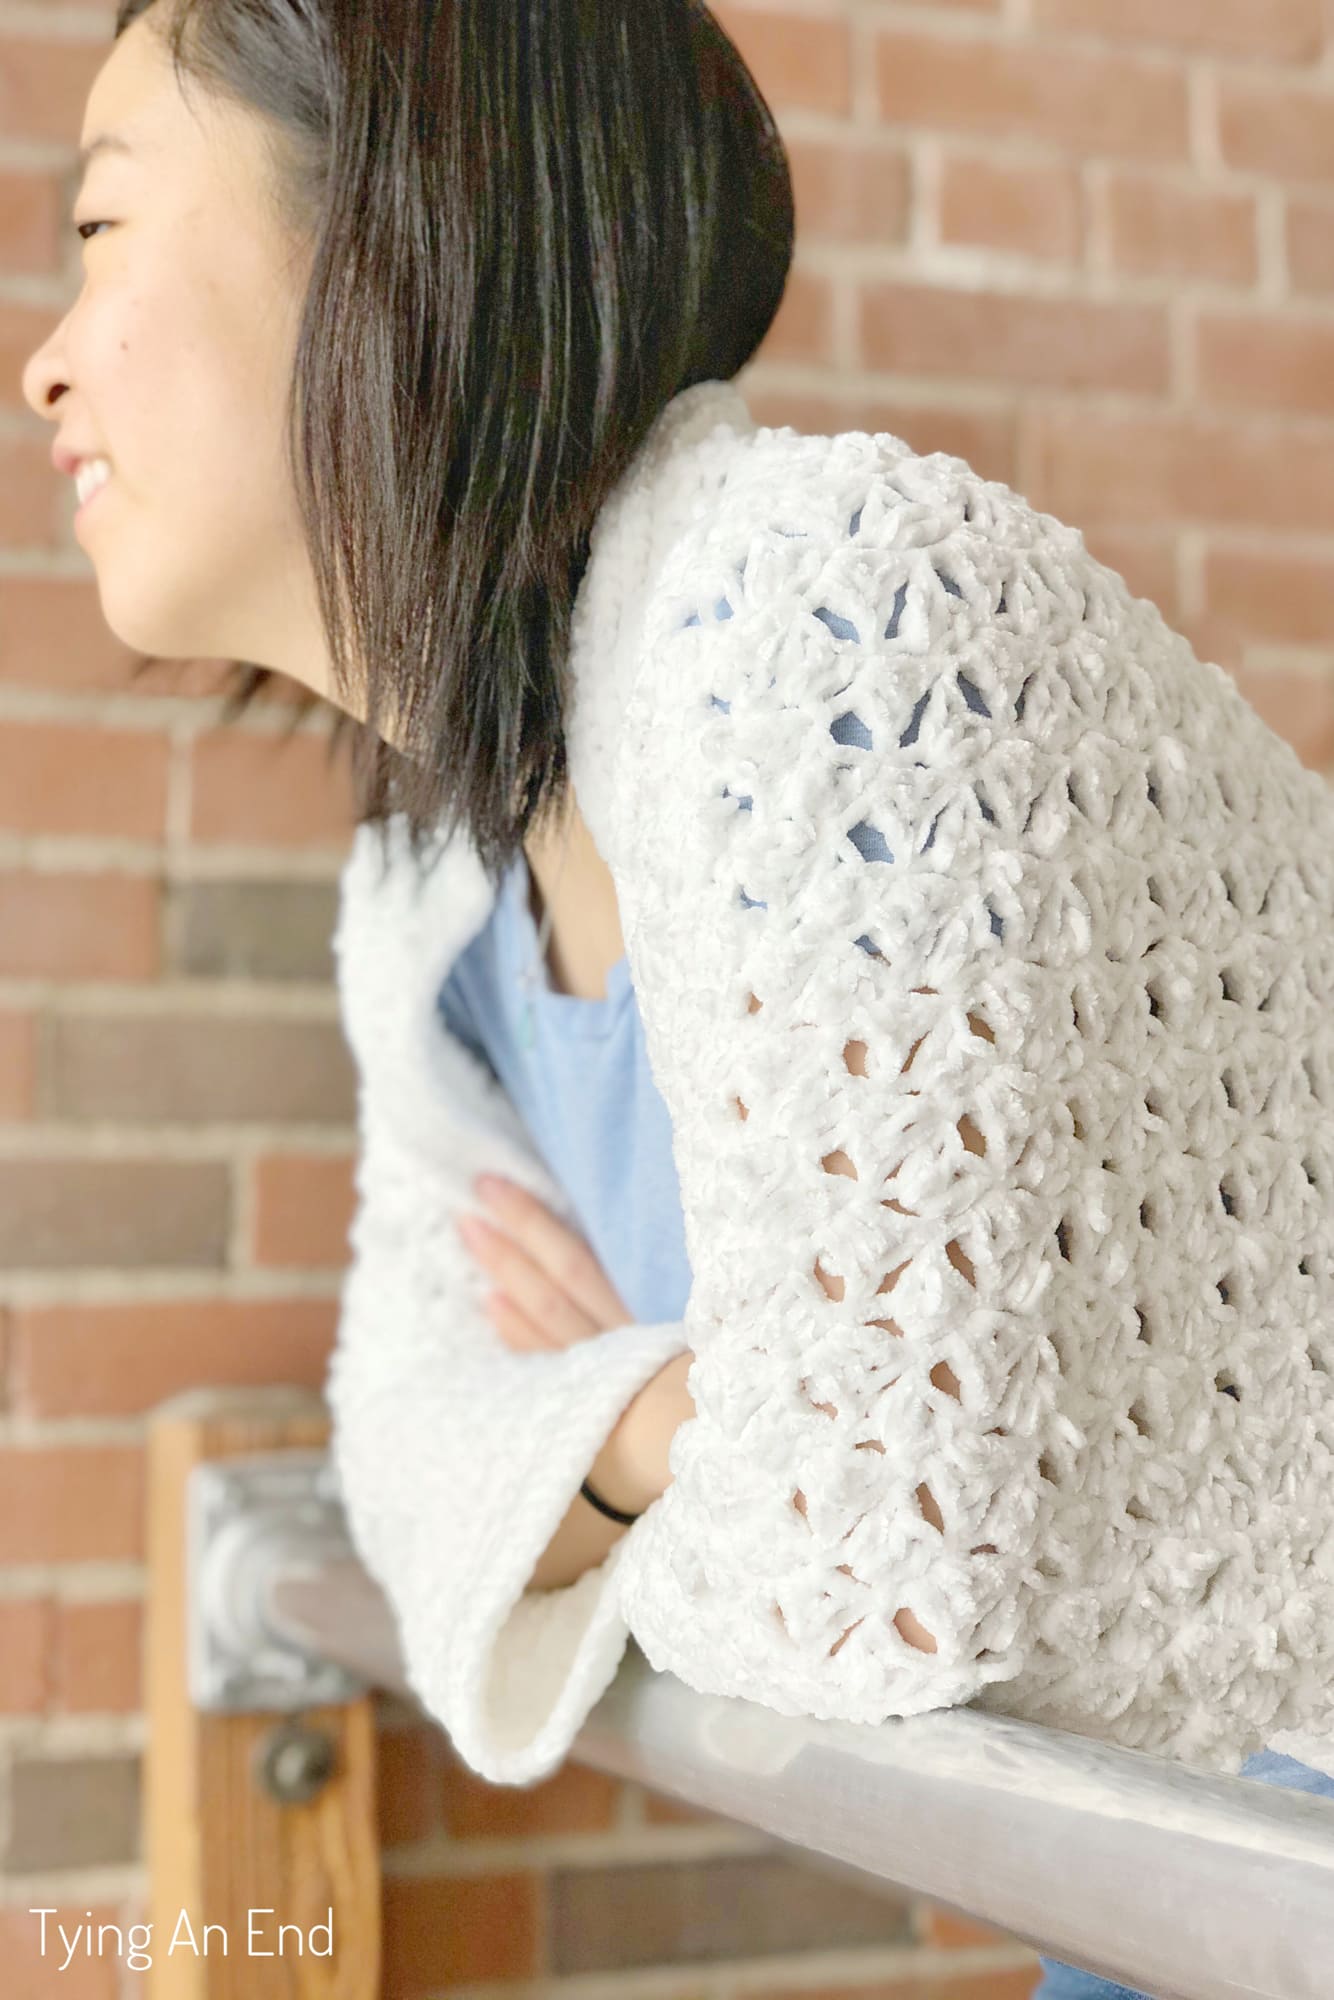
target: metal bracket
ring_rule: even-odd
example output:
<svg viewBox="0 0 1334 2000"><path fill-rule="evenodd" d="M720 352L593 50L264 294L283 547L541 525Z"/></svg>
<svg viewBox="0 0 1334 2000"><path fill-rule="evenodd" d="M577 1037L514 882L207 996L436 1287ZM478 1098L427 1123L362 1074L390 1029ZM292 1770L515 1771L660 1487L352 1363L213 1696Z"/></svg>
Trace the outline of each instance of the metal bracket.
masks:
<svg viewBox="0 0 1334 2000"><path fill-rule="evenodd" d="M298 1650L273 1630L266 1616L267 1586L276 1575L317 1574L327 1562L354 1554L327 1452L295 1449L205 1462L190 1471L187 1495L187 1661L190 1697L199 1710L220 1712L295 1711L314 1705L357 1700L370 1684L341 1667Z"/></svg>

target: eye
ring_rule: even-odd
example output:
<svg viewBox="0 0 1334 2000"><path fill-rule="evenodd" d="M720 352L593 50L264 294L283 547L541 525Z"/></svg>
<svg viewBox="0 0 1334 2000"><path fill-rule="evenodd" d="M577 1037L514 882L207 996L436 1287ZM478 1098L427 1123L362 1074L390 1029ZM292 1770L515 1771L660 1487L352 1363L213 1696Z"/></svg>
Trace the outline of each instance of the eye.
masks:
<svg viewBox="0 0 1334 2000"><path fill-rule="evenodd" d="M85 241L90 240L88 232L111 226L108 222L101 221L91 221L82 223L74 223L73 227L80 238Z"/></svg>

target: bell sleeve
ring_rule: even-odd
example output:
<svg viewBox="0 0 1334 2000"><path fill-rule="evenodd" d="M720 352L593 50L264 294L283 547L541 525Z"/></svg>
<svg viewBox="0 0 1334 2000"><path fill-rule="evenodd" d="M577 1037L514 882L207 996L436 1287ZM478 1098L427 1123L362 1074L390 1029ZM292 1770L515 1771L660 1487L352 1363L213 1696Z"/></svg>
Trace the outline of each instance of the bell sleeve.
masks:
<svg viewBox="0 0 1334 2000"><path fill-rule="evenodd" d="M353 1545L394 1611L409 1685L469 1767L494 1784L532 1785L559 1767L589 1710L614 1676L629 1634L619 1605L618 1568L647 1515L627 1530L603 1561L566 1588L531 1591L528 1581L609 1432L632 1397L685 1345L680 1323L626 1324L554 1353L515 1353L505 1347L482 1310L487 1281L455 1232L479 1170L503 1172L565 1216L569 1205L534 1151L505 1095L432 1010L433 992L451 913L481 892L467 865L451 870L421 898L407 896L405 866L379 886L373 880L369 836L361 831L347 871L336 943L345 1027L359 1070L359 1148L350 1252L325 1394L331 1413L331 1452Z"/></svg>

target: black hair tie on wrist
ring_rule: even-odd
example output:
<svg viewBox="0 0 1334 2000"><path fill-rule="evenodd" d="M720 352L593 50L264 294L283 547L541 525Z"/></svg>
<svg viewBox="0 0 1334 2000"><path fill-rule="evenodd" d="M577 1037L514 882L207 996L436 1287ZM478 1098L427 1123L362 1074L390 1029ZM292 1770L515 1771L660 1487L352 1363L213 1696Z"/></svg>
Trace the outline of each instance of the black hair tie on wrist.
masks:
<svg viewBox="0 0 1334 2000"><path fill-rule="evenodd" d="M628 1513L613 1507L601 1499L593 1490L586 1479L581 1485L580 1491L585 1499L596 1509L610 1519L621 1524L629 1524L641 1517L640 1513Z"/></svg>

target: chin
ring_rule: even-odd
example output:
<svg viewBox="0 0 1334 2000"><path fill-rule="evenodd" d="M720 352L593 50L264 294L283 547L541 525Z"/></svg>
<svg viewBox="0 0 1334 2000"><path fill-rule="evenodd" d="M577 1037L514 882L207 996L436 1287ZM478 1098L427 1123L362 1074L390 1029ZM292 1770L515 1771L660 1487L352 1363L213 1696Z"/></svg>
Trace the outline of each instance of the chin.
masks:
<svg viewBox="0 0 1334 2000"><path fill-rule="evenodd" d="M148 594L127 589L125 580L112 561L95 566L101 616L112 635L134 653L174 661L219 660L234 657L225 645L216 623L149 600Z"/></svg>

